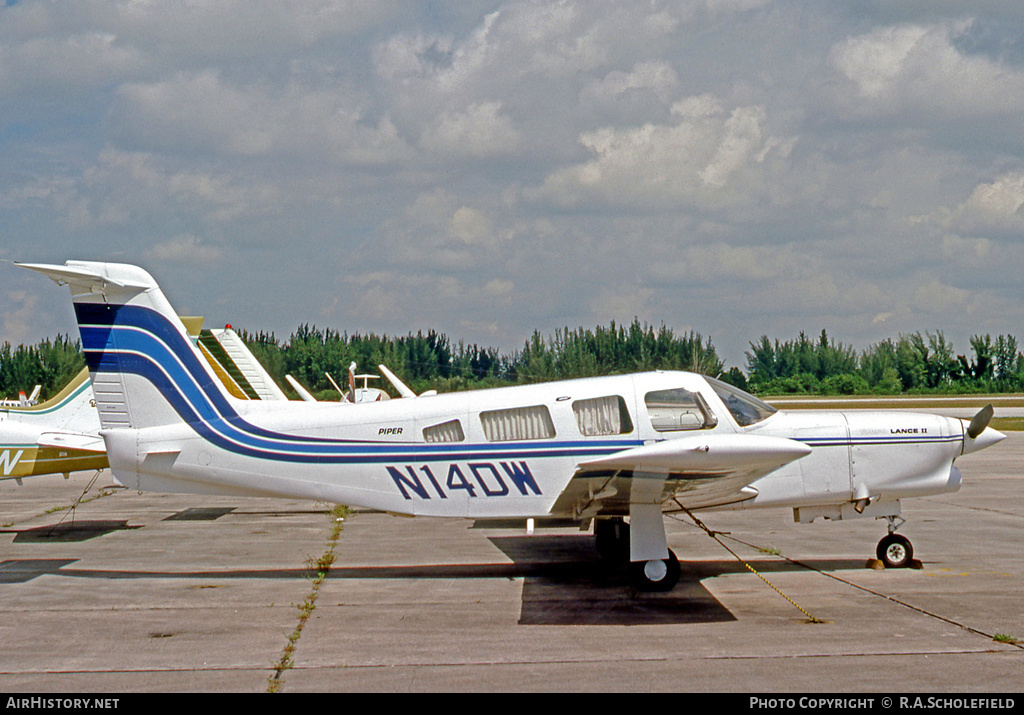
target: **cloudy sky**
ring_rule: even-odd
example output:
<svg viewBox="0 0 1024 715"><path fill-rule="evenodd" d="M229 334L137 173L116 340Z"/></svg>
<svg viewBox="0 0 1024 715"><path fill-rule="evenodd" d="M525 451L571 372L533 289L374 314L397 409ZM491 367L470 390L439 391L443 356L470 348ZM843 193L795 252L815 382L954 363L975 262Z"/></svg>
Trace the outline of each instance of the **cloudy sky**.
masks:
<svg viewBox="0 0 1024 715"><path fill-rule="evenodd" d="M399 335L433 328L462 341L516 351L532 332L639 320L710 337L729 365L745 367L744 352L762 333L781 340L822 330L859 349L899 333L942 330L961 353L974 333L1024 335L1024 7L1019 1L861 0L431 1L297 0L7 0L0 14L0 340L16 344L75 330L67 291L10 261L113 260L141 264L156 277L179 312L287 338L299 324Z"/></svg>

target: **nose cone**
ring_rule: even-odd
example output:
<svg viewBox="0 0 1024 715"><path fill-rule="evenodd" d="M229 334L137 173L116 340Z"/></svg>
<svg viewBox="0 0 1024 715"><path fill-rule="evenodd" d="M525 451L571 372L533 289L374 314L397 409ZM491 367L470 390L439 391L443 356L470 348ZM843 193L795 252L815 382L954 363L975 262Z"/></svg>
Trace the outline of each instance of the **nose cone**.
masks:
<svg viewBox="0 0 1024 715"><path fill-rule="evenodd" d="M963 449L963 454L967 454L979 451L996 444L1006 438L1006 435L990 427L986 427L977 437L971 438L967 433L966 428L967 424L964 420L965 427Z"/></svg>

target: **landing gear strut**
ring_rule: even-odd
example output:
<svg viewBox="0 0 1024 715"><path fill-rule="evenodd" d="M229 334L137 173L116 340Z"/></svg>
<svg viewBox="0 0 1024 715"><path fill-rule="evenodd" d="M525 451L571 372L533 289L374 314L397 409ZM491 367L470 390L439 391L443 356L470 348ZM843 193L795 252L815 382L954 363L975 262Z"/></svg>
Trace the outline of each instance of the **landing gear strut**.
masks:
<svg viewBox="0 0 1024 715"><path fill-rule="evenodd" d="M905 568L909 566L913 558L913 548L909 540L905 537L894 532L902 524L903 520L898 525L895 520L899 517L887 516L889 534L881 539L877 546L876 551L877 558L888 568Z"/></svg>
<svg viewBox="0 0 1024 715"><path fill-rule="evenodd" d="M679 582L681 570L677 557L670 549L666 549L668 558L662 559L641 557L635 561L631 561L631 524L626 522L621 517L595 519L594 524L595 545L602 558L612 564L627 565L631 584L637 591L652 592L663 592L671 590Z"/></svg>

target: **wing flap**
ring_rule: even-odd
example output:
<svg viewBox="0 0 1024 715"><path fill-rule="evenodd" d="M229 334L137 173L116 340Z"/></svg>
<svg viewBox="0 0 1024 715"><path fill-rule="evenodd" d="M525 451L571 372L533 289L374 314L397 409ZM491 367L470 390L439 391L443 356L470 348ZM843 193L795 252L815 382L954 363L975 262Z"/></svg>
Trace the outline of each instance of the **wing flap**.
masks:
<svg viewBox="0 0 1024 715"><path fill-rule="evenodd" d="M787 439L745 434L706 434L667 440L631 449L579 464L576 473L555 503L551 513L567 513L577 517L601 514L628 515L630 504L640 500L649 503L654 486L655 499L662 503L675 499L689 509L733 503L751 498L757 493L750 483L811 452L811 448L802 443Z"/></svg>

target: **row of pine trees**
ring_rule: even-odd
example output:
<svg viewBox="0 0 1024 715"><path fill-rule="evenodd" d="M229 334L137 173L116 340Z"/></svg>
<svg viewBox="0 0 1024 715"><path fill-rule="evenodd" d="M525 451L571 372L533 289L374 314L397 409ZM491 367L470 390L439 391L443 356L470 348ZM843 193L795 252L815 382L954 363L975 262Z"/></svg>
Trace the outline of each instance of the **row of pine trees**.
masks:
<svg viewBox="0 0 1024 715"><path fill-rule="evenodd" d="M288 393L285 374L291 374L321 399L339 399L327 375L343 386L350 363L356 362L360 372L377 373L376 365L385 364L417 393L433 388L440 392L660 369L693 371L714 376L758 394L894 394L932 392L1024 392L1024 358L1014 336L972 336L969 353L959 353L941 332L915 333L881 341L862 351L835 341L824 330L814 339L802 333L795 339L780 342L761 335L746 354L746 369L726 368L710 340L692 331L679 334L664 326L657 328L634 320L631 324L559 330L546 338L536 331L520 350L505 355L493 348L456 343L434 330L398 337L346 333L302 325L283 343L272 334L238 332L259 360ZM39 383L43 399L57 393L85 364L77 341L65 335L30 346L4 344L0 351L0 395L13 397ZM377 386L390 388L383 380Z"/></svg>
<svg viewBox="0 0 1024 715"><path fill-rule="evenodd" d="M824 330L816 340L802 333L794 340L782 342L763 336L746 352L749 389L762 394L806 393L811 394L891 394L933 392L958 393L983 392L1018 392L1024 389L1024 356L1020 352L1016 338L1010 335L970 337L971 354L958 353L942 332L904 335L877 343L859 353L851 347L830 339Z"/></svg>

